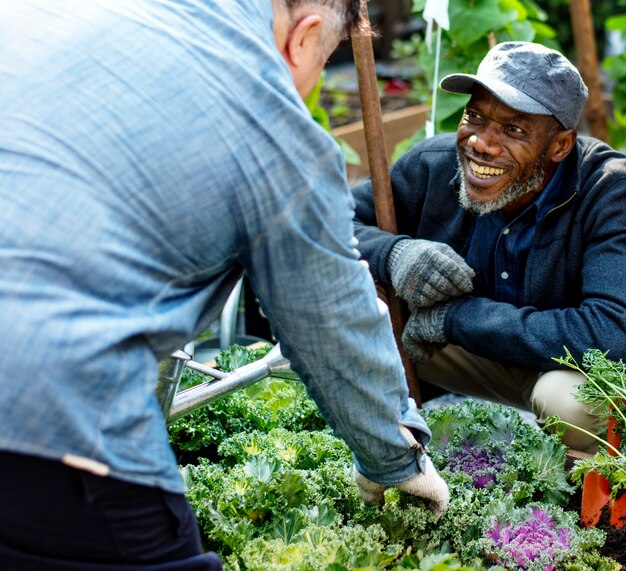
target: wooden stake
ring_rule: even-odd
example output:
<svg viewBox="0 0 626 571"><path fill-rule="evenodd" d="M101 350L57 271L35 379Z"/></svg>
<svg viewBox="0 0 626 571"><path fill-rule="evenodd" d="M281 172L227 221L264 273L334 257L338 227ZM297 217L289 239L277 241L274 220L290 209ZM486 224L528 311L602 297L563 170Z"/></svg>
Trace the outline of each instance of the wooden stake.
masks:
<svg viewBox="0 0 626 571"><path fill-rule="evenodd" d="M608 135L606 113L603 97L599 71L598 60L590 2L589 0L570 0L570 13L577 56L577 65L584 80L589 90L589 95L585 110L585 117L590 131L593 136L608 143Z"/></svg>
<svg viewBox="0 0 626 571"><path fill-rule="evenodd" d="M392 233L397 233L397 226L383 126L382 116L374 58L371 32L366 0L361 0L361 28L352 31L351 39L358 79L359 91L362 110L367 153L370 170L377 223L378 227ZM403 349L401 338L407 319L408 311L405 303L397 295L391 286L387 286L385 291L395 338L403 362L410 396L416 401L417 405L421 408L421 398L415 364L408 357Z"/></svg>

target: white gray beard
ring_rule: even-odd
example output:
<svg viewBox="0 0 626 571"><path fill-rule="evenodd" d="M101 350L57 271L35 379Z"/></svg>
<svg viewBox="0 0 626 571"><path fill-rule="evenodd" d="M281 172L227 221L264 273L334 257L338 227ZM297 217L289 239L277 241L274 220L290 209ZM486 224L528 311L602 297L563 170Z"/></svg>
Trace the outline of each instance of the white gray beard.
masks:
<svg viewBox="0 0 626 571"><path fill-rule="evenodd" d="M516 181L504 189L504 190L496 199L483 203L471 199L466 188L464 171L460 157L457 156L458 170L460 177L459 202L464 209L482 215L499 210L513 203L528 194L535 192L543 182L545 175L545 170L543 166L543 159L539 159L537 168L531 177L523 181Z"/></svg>

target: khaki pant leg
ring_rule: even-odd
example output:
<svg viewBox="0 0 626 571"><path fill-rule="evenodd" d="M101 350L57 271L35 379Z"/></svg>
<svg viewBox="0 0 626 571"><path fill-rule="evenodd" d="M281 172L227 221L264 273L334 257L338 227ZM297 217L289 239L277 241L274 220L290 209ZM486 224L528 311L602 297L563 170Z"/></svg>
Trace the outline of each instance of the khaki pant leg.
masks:
<svg viewBox="0 0 626 571"><path fill-rule="evenodd" d="M575 397L577 386L583 382L584 377L580 372L564 370L556 370L547 372L541 375L535 385L531 395L532 410L538 418L540 423L549 416L556 415L567 422L591 432L595 432L597 417L589 413L584 405L577 401ZM595 453L597 446L597 441L580 431L573 429L568 429L563 436L563 442L570 448L581 451Z"/></svg>
<svg viewBox="0 0 626 571"><path fill-rule="evenodd" d="M531 407L531 393L540 373L536 371L530 371L512 367L508 367L470 353L455 345L449 344L441 350L436 352L426 364L418 366L418 377L432 384L457 394L479 398L492 401L530 411Z"/></svg>
<svg viewBox="0 0 626 571"><path fill-rule="evenodd" d="M549 416L556 415L568 422L591 432L595 429L596 417L588 413L586 408L575 399L576 387L584 380L582 374L575 371L557 370L544 373L505 366L470 353L455 345L447 345L444 349L437 351L427 363L418 367L418 377L456 394L479 398L531 411L537 416L539 424ZM594 453L597 447L594 439L575 429L569 429L564 433L563 441L568 447L582 451Z"/></svg>

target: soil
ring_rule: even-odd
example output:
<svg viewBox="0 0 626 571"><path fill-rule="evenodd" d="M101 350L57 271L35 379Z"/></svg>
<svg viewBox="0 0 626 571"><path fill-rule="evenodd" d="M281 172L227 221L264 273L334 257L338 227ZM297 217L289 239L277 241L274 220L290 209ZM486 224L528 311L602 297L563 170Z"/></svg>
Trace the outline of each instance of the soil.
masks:
<svg viewBox="0 0 626 571"><path fill-rule="evenodd" d="M620 528L615 527L610 524L610 509L606 507L602 510L601 515L596 527L606 533L606 540L604 546L600 549L600 553L605 556L609 557L626 566L626 525ZM574 495L572 495L565 509L579 513L581 505L582 493L579 487Z"/></svg>
<svg viewBox="0 0 626 571"><path fill-rule="evenodd" d="M609 523L610 511L608 507L604 507L602 511L599 522L596 527L605 531L607 535L605 544L601 551L603 555L610 557L622 564L626 564L626 526L619 528L613 526Z"/></svg>

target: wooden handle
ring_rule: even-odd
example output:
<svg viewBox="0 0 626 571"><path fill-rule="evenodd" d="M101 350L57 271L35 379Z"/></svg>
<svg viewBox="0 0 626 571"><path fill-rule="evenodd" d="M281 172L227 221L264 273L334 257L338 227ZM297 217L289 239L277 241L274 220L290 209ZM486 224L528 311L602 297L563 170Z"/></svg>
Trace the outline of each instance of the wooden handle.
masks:
<svg viewBox="0 0 626 571"><path fill-rule="evenodd" d="M603 99L598 63L597 50L593 26L591 7L589 0L570 0L570 13L577 56L577 62L581 75L589 90L589 95L585 110L585 115L591 135L608 143L608 131L605 105Z"/></svg>
<svg viewBox="0 0 626 571"><path fill-rule="evenodd" d="M377 224L380 229L397 234L397 224L383 126L382 115L374 57L371 32L366 0L361 0L360 13L361 26L352 31L351 38L358 80L368 160L372 182L373 195ZM421 408L421 398L416 368L403 349L401 338L407 320L408 310L405 303L397 295L392 287L388 286L385 291L395 338L403 363L410 396L416 401L417 405Z"/></svg>

